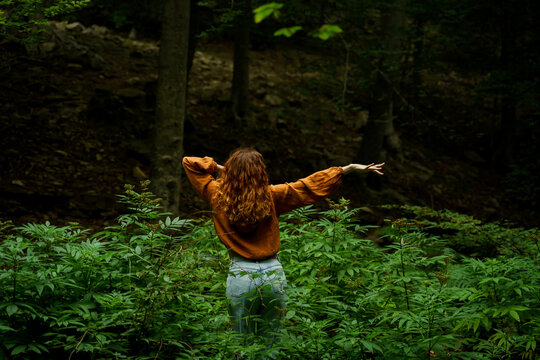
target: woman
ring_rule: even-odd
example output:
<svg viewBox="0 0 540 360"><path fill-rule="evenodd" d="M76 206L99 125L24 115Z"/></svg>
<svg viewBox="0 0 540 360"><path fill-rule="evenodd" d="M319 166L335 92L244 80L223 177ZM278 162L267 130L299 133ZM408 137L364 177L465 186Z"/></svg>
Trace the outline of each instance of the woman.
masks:
<svg viewBox="0 0 540 360"><path fill-rule="evenodd" d="M224 166L217 164L212 158L184 157L183 166L190 181L196 190L212 208L214 225L219 238L229 251L231 262L230 273L227 280L226 296L230 301L229 312L235 331L239 333L255 333L268 336L271 340L270 332L279 329L281 319L286 307L286 281L282 266L277 256L280 246L278 216L294 209L317 202L332 193L341 183L343 175L352 171L371 171L380 175L384 163L367 165L353 164L342 167L333 167L313 174L296 182L277 185L269 185L265 165L261 154L250 148L241 148L232 152ZM211 175L217 172L221 175L217 180Z"/></svg>

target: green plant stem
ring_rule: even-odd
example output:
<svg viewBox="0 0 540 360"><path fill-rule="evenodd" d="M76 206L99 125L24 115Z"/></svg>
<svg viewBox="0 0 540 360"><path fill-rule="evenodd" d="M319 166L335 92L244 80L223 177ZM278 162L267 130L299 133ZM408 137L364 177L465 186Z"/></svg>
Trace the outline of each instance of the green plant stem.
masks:
<svg viewBox="0 0 540 360"><path fill-rule="evenodd" d="M12 298L12 302L15 302L16 296L17 280L18 264L15 260L14 262L14 266L13 279L13 287Z"/></svg>
<svg viewBox="0 0 540 360"><path fill-rule="evenodd" d="M403 244L403 238L400 238L400 243L399 241L400 247L400 255L402 272L402 276L404 279L405 275L405 272L403 256L403 247L402 242ZM403 280L403 284L404 288L406 301L408 311L409 310L410 312L410 308L409 299L407 285L405 281L406 280Z"/></svg>
<svg viewBox="0 0 540 360"><path fill-rule="evenodd" d="M433 307L431 303L429 308L428 315L428 340L429 338L427 356L429 360L431 357L431 351L432 347L431 338L432 318L432 313ZM426 286L426 297L429 295Z"/></svg>
<svg viewBox="0 0 540 360"><path fill-rule="evenodd" d="M75 347L70 354L68 360L72 360L71 359L73 355L79 347L87 334L89 330L87 329L84 333L79 341Z"/></svg>

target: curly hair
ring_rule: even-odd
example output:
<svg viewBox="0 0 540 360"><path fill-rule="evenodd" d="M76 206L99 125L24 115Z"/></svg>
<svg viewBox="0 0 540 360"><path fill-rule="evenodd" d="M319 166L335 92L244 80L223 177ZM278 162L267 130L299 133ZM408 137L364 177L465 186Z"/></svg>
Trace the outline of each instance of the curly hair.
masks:
<svg viewBox="0 0 540 360"><path fill-rule="evenodd" d="M271 197L266 169L262 155L252 148L240 148L233 151L226 162L220 178L217 181L217 204L226 214L231 224L243 226L252 225L264 219L270 215L271 211Z"/></svg>

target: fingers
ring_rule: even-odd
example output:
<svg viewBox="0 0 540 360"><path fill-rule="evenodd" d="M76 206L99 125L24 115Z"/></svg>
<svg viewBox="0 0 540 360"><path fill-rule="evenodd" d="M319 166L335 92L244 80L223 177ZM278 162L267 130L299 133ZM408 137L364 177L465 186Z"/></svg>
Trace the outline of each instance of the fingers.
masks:
<svg viewBox="0 0 540 360"><path fill-rule="evenodd" d="M381 171L383 166L385 165L385 162L381 163L380 163L373 166L373 168L368 169L375 173L379 175L383 175L385 174Z"/></svg>

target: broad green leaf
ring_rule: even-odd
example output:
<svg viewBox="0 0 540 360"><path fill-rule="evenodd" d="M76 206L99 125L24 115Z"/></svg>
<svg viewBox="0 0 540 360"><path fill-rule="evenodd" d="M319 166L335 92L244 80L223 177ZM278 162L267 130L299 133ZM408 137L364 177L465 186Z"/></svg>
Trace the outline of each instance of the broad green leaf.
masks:
<svg viewBox="0 0 540 360"><path fill-rule="evenodd" d="M519 322L520 320L518 313L514 310L510 310L512 311L509 311L510 316Z"/></svg>
<svg viewBox="0 0 540 360"><path fill-rule="evenodd" d="M290 319L294 317L296 313L294 310L290 310L288 311L287 312L286 319Z"/></svg>
<svg viewBox="0 0 540 360"><path fill-rule="evenodd" d="M27 349L27 346L25 345L19 345L12 350L11 355L15 355L19 354L23 352Z"/></svg>
<svg viewBox="0 0 540 360"><path fill-rule="evenodd" d="M344 31L338 26L336 25L325 24L313 34L317 37L318 37L323 40L326 40L335 35Z"/></svg>
<svg viewBox="0 0 540 360"><path fill-rule="evenodd" d="M254 15L255 13L254 19L255 23L259 23L269 16L273 14L276 19L279 15L279 9L283 7L283 4L272 2L274 3L271 3L265 4L253 10Z"/></svg>
<svg viewBox="0 0 540 360"><path fill-rule="evenodd" d="M11 316L17 312L18 308L18 306L13 304L6 307L6 311L9 317L10 316Z"/></svg>
<svg viewBox="0 0 540 360"><path fill-rule="evenodd" d="M360 341L369 352L373 352L373 347L372 343L365 340L360 340Z"/></svg>

